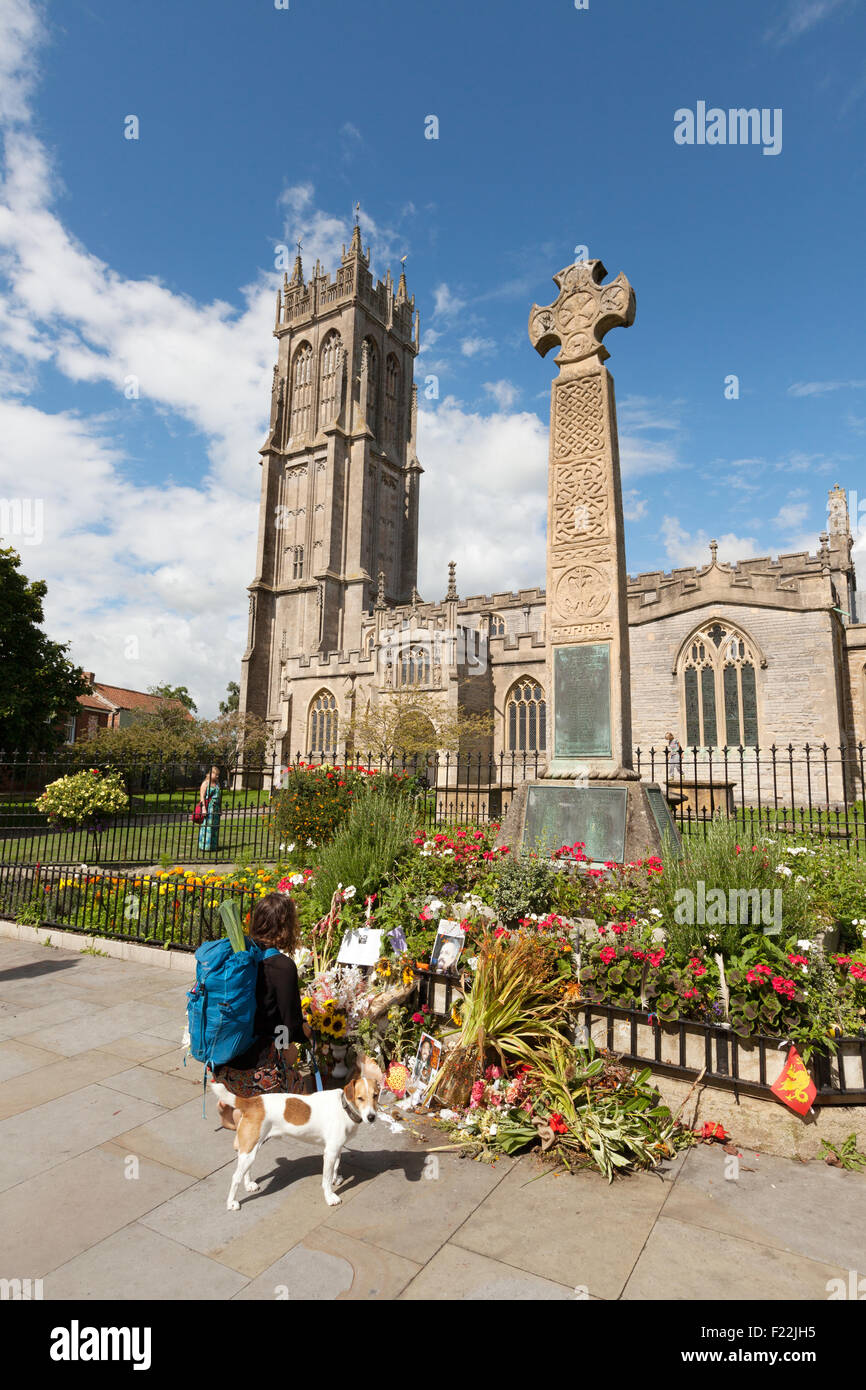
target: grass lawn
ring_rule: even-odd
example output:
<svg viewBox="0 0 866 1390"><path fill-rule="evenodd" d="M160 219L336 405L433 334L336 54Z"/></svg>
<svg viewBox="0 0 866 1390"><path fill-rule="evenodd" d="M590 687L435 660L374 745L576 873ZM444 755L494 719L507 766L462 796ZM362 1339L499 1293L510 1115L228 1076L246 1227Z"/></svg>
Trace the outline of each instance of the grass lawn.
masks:
<svg viewBox="0 0 866 1390"><path fill-rule="evenodd" d="M188 818L165 818L142 825L121 825L106 829L101 835L98 858L92 835L85 831L41 831L0 840L0 861L10 863L95 863L157 864L165 855L173 862L230 862L239 855L245 854L255 858L276 857L278 848L270 835L264 818L253 813L234 819L223 814L219 829L219 846L216 853L201 851L198 846L199 827L192 824Z"/></svg>

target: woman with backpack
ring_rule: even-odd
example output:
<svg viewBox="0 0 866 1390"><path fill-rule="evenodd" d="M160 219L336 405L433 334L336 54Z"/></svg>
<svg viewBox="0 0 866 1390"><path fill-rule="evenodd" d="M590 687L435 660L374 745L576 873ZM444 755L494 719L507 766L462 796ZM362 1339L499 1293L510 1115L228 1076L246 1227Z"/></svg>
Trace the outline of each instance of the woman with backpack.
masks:
<svg viewBox="0 0 866 1390"><path fill-rule="evenodd" d="M273 951L259 964L256 985L255 1041L244 1052L212 1070L213 1079L222 1082L234 1096L248 1097L275 1092L299 1092L302 1088L302 1078L297 1070L298 1052L296 1045L312 1035L303 1018L297 969L292 956L297 944L298 928L297 911L293 899L273 891L259 900L252 914L249 936L261 949ZM219 1103L220 1120L225 1128L235 1128L231 1107Z"/></svg>

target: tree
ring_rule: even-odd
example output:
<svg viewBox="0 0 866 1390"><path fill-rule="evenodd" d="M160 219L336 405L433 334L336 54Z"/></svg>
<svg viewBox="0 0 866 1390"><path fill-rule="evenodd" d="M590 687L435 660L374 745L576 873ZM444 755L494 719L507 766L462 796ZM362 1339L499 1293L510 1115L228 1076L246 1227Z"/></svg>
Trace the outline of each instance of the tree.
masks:
<svg viewBox="0 0 866 1390"><path fill-rule="evenodd" d="M179 701L187 710L194 714L197 712L197 706L193 700L186 686L173 687L166 683L148 687L148 693L165 700Z"/></svg>
<svg viewBox="0 0 866 1390"><path fill-rule="evenodd" d="M442 705L437 697L428 693L407 690L388 693L355 713L354 718L341 722L341 738L362 757L367 753L384 760L402 756L410 760L429 757L439 752L479 753L486 749L493 731L493 717L486 713L470 713L458 708Z"/></svg>
<svg viewBox="0 0 866 1390"><path fill-rule="evenodd" d="M238 712L239 708L240 685L236 682L232 681L227 684L227 697L225 701L221 701L219 705L219 711L220 715L227 715Z"/></svg>
<svg viewBox="0 0 866 1390"><path fill-rule="evenodd" d="M48 586L41 580L30 582L20 571L21 558L15 549L0 549L0 667L3 677L0 689L0 748L8 754L49 751L64 739L63 723L76 713L78 696L89 692L82 670L67 659L68 646L51 641L41 629L44 618L42 601Z"/></svg>

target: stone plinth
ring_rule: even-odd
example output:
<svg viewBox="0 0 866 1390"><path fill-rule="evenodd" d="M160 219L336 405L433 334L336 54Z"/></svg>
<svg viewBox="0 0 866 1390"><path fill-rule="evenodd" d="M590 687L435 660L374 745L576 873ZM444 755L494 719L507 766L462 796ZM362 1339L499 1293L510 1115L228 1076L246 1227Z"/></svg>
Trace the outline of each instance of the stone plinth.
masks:
<svg viewBox="0 0 866 1390"><path fill-rule="evenodd" d="M631 862L661 853L665 834L678 846L679 836L661 787L656 783L646 784L634 779L633 777L591 781L580 784L568 780L551 778L525 781L517 788L502 825L498 843L515 851L536 851L548 855L564 844L583 843L588 857L595 864Z"/></svg>

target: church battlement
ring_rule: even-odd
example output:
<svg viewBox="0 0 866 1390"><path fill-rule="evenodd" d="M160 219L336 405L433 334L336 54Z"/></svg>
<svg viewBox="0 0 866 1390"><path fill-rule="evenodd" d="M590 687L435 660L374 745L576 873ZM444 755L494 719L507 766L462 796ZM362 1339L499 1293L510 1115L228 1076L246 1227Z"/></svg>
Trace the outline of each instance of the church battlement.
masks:
<svg viewBox="0 0 866 1390"><path fill-rule="evenodd" d="M333 279L317 260L311 278L305 282L300 255L300 244L291 279L285 273L282 288L278 294L274 334L279 338L326 315L331 310L343 309L356 299L390 332L417 352L420 339L420 320L415 311L415 296L408 297L405 275L402 271L395 291L390 269L375 285L369 269L370 250L362 251L360 228L356 223L348 252L344 244L342 261Z"/></svg>

